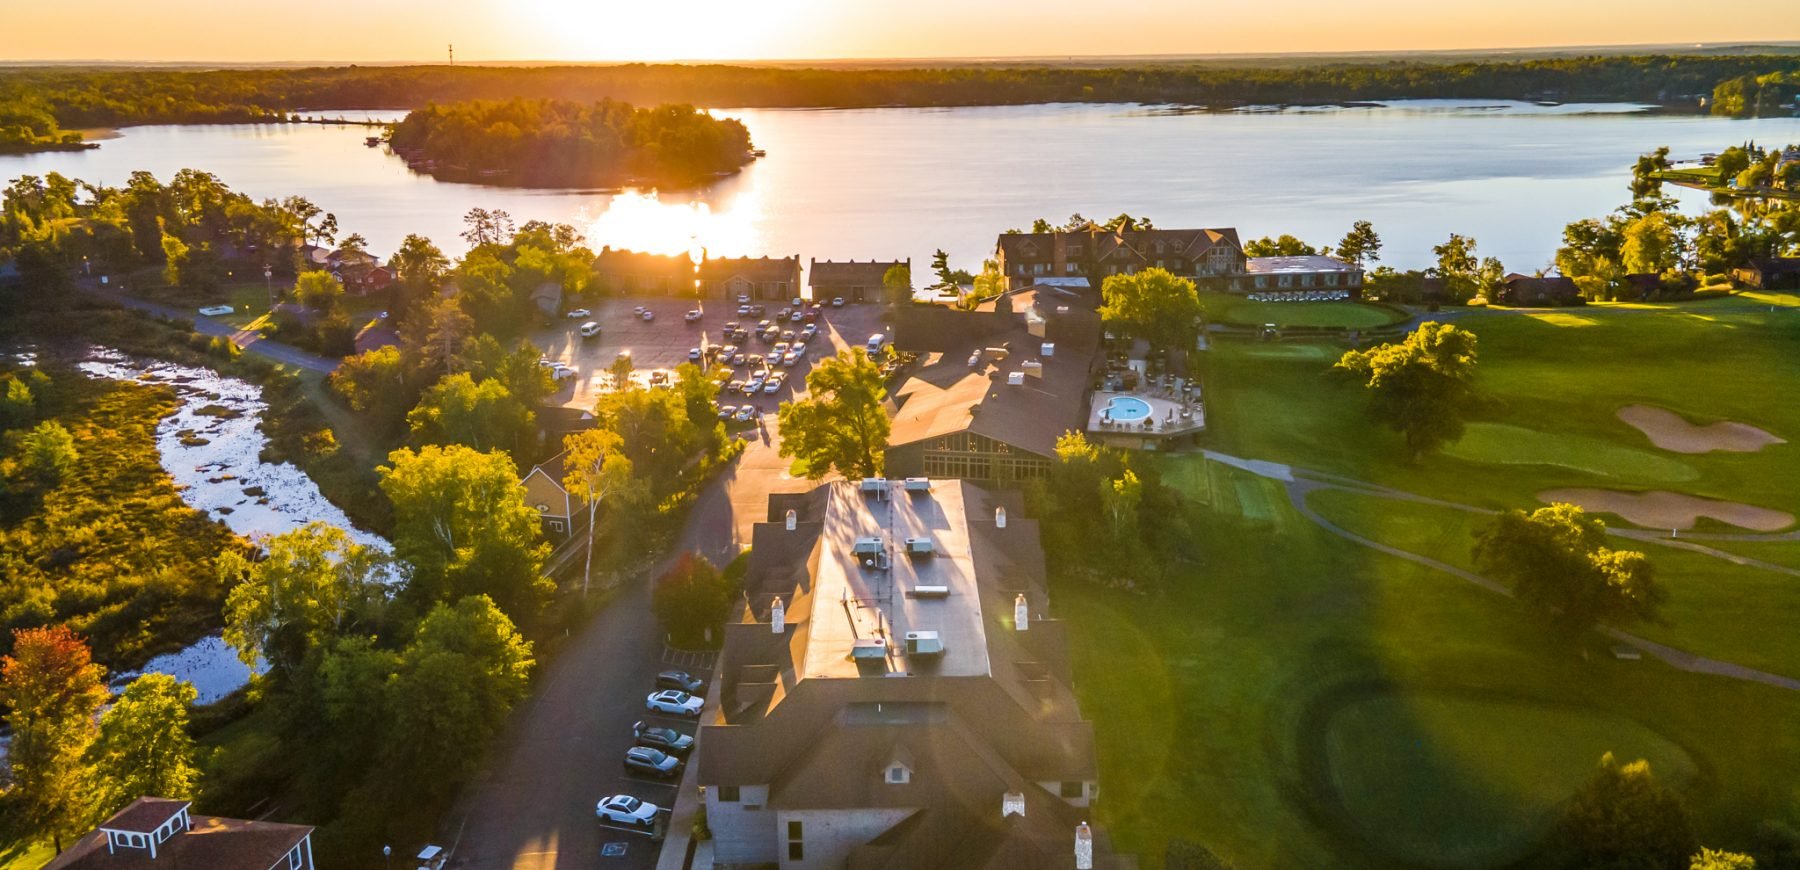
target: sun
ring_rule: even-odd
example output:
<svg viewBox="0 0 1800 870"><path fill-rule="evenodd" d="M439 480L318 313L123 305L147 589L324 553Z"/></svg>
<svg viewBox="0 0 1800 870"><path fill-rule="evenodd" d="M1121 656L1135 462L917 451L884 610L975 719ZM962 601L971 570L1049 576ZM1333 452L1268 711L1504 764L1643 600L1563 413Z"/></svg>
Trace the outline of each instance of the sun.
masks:
<svg viewBox="0 0 1800 870"><path fill-rule="evenodd" d="M535 26L534 36L547 42L559 56L573 60L651 61L681 59L751 59L773 56L784 49L778 45L783 23L813 0L787 0L761 4L729 3L716 0L668 0L658 3L611 0L528 0Z"/></svg>

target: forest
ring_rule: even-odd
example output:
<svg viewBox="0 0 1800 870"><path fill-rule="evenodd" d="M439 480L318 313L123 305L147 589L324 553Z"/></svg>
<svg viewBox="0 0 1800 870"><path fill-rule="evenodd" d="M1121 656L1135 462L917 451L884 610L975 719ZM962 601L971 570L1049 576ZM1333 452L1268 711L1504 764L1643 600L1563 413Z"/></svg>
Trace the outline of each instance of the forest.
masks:
<svg viewBox="0 0 1800 870"><path fill-rule="evenodd" d="M666 186L692 186L735 171L752 159L749 131L736 119L718 119L684 104L642 108L611 100L589 103L555 100L514 99L502 101L479 100L427 105L410 113L392 129L391 147L414 167L451 181L472 177L485 181L530 186L588 186L626 182L646 182Z"/></svg>
<svg viewBox="0 0 1800 870"><path fill-rule="evenodd" d="M151 123L230 123L278 119L298 111L423 107L429 103L520 98L741 107L846 107L996 105L1054 102L1146 102L1218 107L1265 103L1313 103L1406 98L1451 98L1644 101L1695 106L1726 81L1800 75L1800 57L1772 53L1736 55L1619 55L1444 63L1425 60L1250 66L1194 62L1103 67L968 65L866 69L650 64L518 68L439 65L278 69L164 70L18 68L0 72L0 124L31 129L34 136L53 135L45 121L71 129Z"/></svg>

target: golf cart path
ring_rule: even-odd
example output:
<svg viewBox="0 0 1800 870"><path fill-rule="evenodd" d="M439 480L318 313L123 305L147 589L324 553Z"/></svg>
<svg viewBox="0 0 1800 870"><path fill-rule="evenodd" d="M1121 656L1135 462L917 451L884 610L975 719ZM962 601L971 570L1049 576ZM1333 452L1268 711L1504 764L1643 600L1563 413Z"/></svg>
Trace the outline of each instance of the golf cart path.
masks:
<svg viewBox="0 0 1800 870"><path fill-rule="evenodd" d="M1206 457L1283 483L1293 508L1301 515L1340 538L1383 553L1450 574L1490 592L1512 598L1511 590L1494 580L1441 561L1365 538L1337 525L1310 507L1307 496L1314 491L1335 489L1375 496L1454 508L1481 514L1493 514L1488 510L1417 495L1383 486L1266 461L1245 459L1207 451ZM1800 692L1800 680L1738 664L1704 657L1603 625L1598 629L1607 637L1633 647L1677 669L1688 672L1726 677ZM1799 576L1800 572L1694 544L1654 537L1654 533L1620 534L1627 538L1677 546L1749 566L1764 567ZM1800 531L1772 535L1712 535L1707 539L1761 541L1800 539Z"/></svg>

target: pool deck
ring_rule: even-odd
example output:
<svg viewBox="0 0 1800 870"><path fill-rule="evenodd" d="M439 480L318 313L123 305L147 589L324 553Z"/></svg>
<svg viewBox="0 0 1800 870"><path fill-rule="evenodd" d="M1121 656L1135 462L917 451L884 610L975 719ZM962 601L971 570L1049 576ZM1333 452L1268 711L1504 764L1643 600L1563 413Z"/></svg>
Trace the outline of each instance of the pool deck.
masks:
<svg viewBox="0 0 1800 870"><path fill-rule="evenodd" d="M1087 427L1090 432L1127 434L1146 437L1171 437L1201 431L1205 425L1205 410L1197 395L1185 406L1191 409L1191 415L1185 419L1182 415L1184 404L1180 393L1162 388L1153 387L1131 391L1095 391L1090 404L1090 416ZM1111 399L1128 396L1142 401L1151 407L1150 420L1154 421L1153 428L1145 428L1144 421L1134 421L1130 423L1106 422L1102 415Z"/></svg>

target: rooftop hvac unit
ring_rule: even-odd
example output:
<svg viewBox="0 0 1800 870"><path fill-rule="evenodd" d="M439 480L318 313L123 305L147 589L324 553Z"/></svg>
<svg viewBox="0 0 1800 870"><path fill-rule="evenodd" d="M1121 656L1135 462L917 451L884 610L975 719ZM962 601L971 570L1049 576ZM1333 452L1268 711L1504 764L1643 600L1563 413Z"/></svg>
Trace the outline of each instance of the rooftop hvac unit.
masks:
<svg viewBox="0 0 1800 870"><path fill-rule="evenodd" d="M918 599L940 599L947 598L950 593L950 587L946 585L920 585L914 587L911 593L912 597Z"/></svg>
<svg viewBox="0 0 1800 870"><path fill-rule="evenodd" d="M1043 342L1040 348L1040 355L1044 357L1053 357L1055 350L1055 346L1054 342Z"/></svg>
<svg viewBox="0 0 1800 870"><path fill-rule="evenodd" d="M908 655L919 656L938 656L943 654L945 650L944 644L936 631L909 631L904 634L905 648Z"/></svg>
<svg viewBox="0 0 1800 870"><path fill-rule="evenodd" d="M1035 360L1029 360L1021 363L1021 372L1026 375L1041 379L1043 376L1043 365L1041 361Z"/></svg>
<svg viewBox="0 0 1800 870"><path fill-rule="evenodd" d="M870 555L879 553L883 551L882 540L877 537L860 537L855 540L853 547L853 553L860 555Z"/></svg>
<svg viewBox="0 0 1800 870"><path fill-rule="evenodd" d="M1021 371L1008 373L1007 378L1008 385L1024 385L1025 374Z"/></svg>
<svg viewBox="0 0 1800 870"><path fill-rule="evenodd" d="M929 491L931 487L930 479L926 477L910 477L905 479L904 486L906 490L914 492Z"/></svg>
<svg viewBox="0 0 1800 870"><path fill-rule="evenodd" d="M996 360L1004 360L1008 358L1010 351L1005 347L986 347L983 352L986 357Z"/></svg>
<svg viewBox="0 0 1800 870"><path fill-rule="evenodd" d="M853 643L851 654L854 660L886 659L886 645L884 640L879 638L857 639Z"/></svg>
<svg viewBox="0 0 1800 870"><path fill-rule="evenodd" d="M886 492L888 488L888 481L883 478L876 478L872 477L862 479L860 486L861 490L866 493L875 492L875 493Z"/></svg>
<svg viewBox="0 0 1800 870"><path fill-rule="evenodd" d="M932 554L935 550L934 543L930 537L909 537L906 541L907 550L910 554L919 555Z"/></svg>

